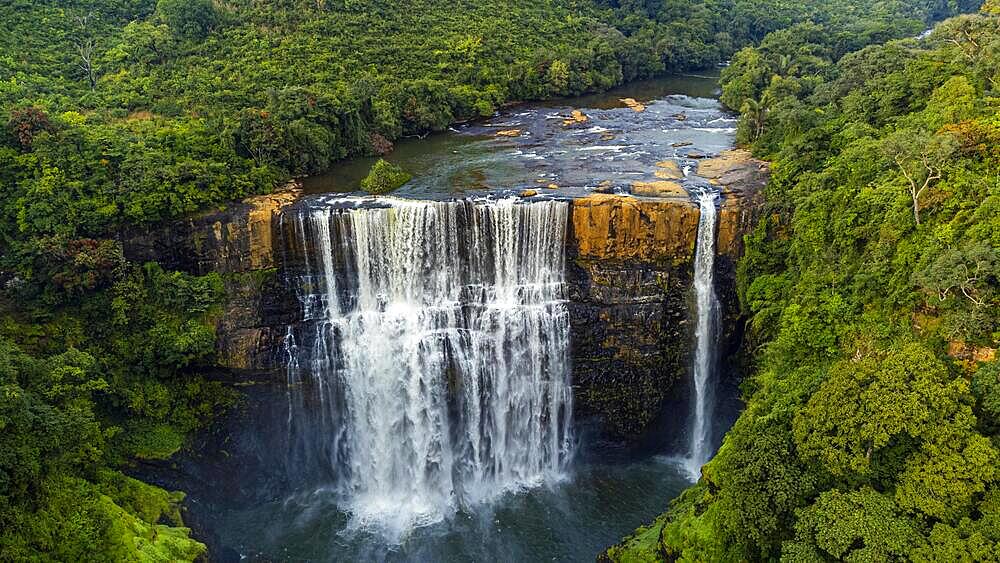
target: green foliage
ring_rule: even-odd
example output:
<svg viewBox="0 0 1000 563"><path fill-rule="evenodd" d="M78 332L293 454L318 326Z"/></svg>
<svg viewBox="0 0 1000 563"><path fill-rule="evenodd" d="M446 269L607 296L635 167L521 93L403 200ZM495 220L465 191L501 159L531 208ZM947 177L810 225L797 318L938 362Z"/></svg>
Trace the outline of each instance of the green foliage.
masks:
<svg viewBox="0 0 1000 563"><path fill-rule="evenodd" d="M723 76L723 100L732 107L742 107L740 138L773 162L766 218L746 240L747 249L739 267L741 301L751 317L749 340L757 345L757 370L745 384L747 406L697 484L653 525L662 531L656 540L646 530L612 550L616 561L651 552L666 560L703 561L786 560L791 561L997 561L1000 520L997 515L1000 432L1000 376L993 357L1000 344L999 206L1000 154L994 147L1000 131L1000 109L994 96L1000 77L994 55L1000 47L1000 19L988 6L982 13L941 22L927 40L899 40L850 52L812 24L796 25L768 36L758 48L741 50Z"/></svg>
<svg viewBox="0 0 1000 563"><path fill-rule="evenodd" d="M378 195L387 194L397 189L409 181L413 177L400 167L388 162L383 159L379 159L373 165L368 174L361 182L361 189L369 193Z"/></svg>
<svg viewBox="0 0 1000 563"><path fill-rule="evenodd" d="M0 336L0 559L90 560L97 553L107 560L131 561L153 556L155 560L192 560L205 550L204 546L188 537L188 530L170 526L183 526L176 505L182 497L128 478L115 471L101 469L109 439L116 430L102 421L100 396L116 392L100 372L94 356L72 348L61 354L40 358L29 356L8 340ZM165 514L171 525L159 523Z"/></svg>
<svg viewBox="0 0 1000 563"><path fill-rule="evenodd" d="M793 427L799 454L807 460L814 460L835 475L865 476L872 471L873 455L876 463L885 449L901 442L911 443L929 438L942 429L937 425L943 420L951 420L963 402L968 403L967 388L963 380L950 381L945 366L925 348L915 344L909 344L886 352L860 353L853 358L835 363L803 409L797 412Z"/></svg>
<svg viewBox="0 0 1000 563"><path fill-rule="evenodd" d="M781 555L782 561L801 562L821 561L829 559L856 561L885 561L906 559L915 547L920 547L923 541L918 524L900 514L893 501L868 487L844 493L836 490L824 491L811 506L799 512L795 528L796 532L795 539L784 544Z"/></svg>
<svg viewBox="0 0 1000 563"><path fill-rule="evenodd" d="M17 1L0 7L6 33L0 35L0 65L0 115L6 116L9 146L18 152L0 159L0 175L8 187L0 197L5 241L59 234L71 238L100 238L123 225L159 221L269 189L289 176L322 172L342 157L380 153L397 137L443 129L453 122L490 114L505 101L580 94L663 72L711 66L731 57L739 48L764 39L763 57L740 51L727 75L753 66L751 79L727 82L724 100L735 108L756 100L765 115L768 102L759 99L777 69L812 70L849 49L880 39L911 34L942 13L940 6L915 0L843 0L794 4L766 0L618 3L573 0L468 2L458 11L448 2L425 0L401 6L393 2L346 3L298 1L127 0L97 3L74 0L60 3ZM821 49L800 48L801 39L823 36L832 46Z"/></svg>
<svg viewBox="0 0 1000 563"><path fill-rule="evenodd" d="M190 539L175 505L182 498L126 478L112 469L135 459L166 459L183 447L186 433L204 424L233 400L233 392L198 376L198 367L210 361L214 348L213 318L222 295L222 281L217 274L200 277L164 271L153 263L142 268L122 262L119 248L114 268L105 268L88 253L67 262L40 260L43 266L78 274L64 278L56 301L24 295L34 314L52 317L45 325L28 325L6 315L0 331L0 543L0 559L86 560L98 552L107 560L192 560L205 551L204 546ZM101 271L95 282L86 272ZM92 280L83 288L79 280ZM20 347L11 338L25 342Z"/></svg>
<svg viewBox="0 0 1000 563"><path fill-rule="evenodd" d="M156 4L156 13L164 22L175 33L185 38L194 39L202 39L216 26L218 18L211 0L158 0Z"/></svg>
<svg viewBox="0 0 1000 563"><path fill-rule="evenodd" d="M1000 362L993 361L982 365L978 368L973 376L971 384L971 390L976 399L976 413L977 419L986 434L995 437L1000 437Z"/></svg>
<svg viewBox="0 0 1000 563"><path fill-rule="evenodd" d="M973 8L966 0L699 1L500 0L390 2L153 0L15 0L0 4L0 461L0 560L192 560L205 548L188 538L168 493L126 480L116 470L136 459L166 459L185 445L185 437L233 401L233 392L203 377L214 361L214 329L222 288L219 276L196 276L128 263L117 240L121 234L272 189L292 176L320 173L344 157L387 153L397 138L441 130L456 121L489 115L507 101L582 94L668 71L710 67L735 55L722 87L725 104L744 110L739 138L776 157L775 222L752 242L741 270L743 299L756 314L754 339L772 342L764 354L756 419L738 426L760 436L758 441L735 432L712 480L718 491L698 488L661 527L669 546L645 533L643 553L715 560L777 556L781 542L797 537L794 512L811 504L827 474L813 471L814 459L830 456L831 429L806 430L815 457L799 457L791 426L830 365L842 360L856 318L915 307L938 321L926 339L954 334L980 345L992 342L997 315L993 250L1000 242L996 178L983 173L1000 158L1000 121L984 117L984 90L995 87L1000 51L987 17L956 19L936 31L934 56L923 56L905 42L842 56L867 44L914 35L933 19ZM955 553L978 554L995 542L985 503L979 519L957 519L965 508L991 495L992 474L969 466L993 460L993 447L969 436L969 410L940 408L955 415L938 436L915 438L908 451L889 443L891 468L872 467L903 512L937 517L930 544L947 543ZM992 380L986 370L972 382L981 428L995 428ZM380 160L365 183L370 192L386 192L404 182L405 173ZM841 455L853 461L858 440L849 438ZM963 279L947 269L962 265L973 274ZM909 210L927 223L914 230ZM904 131L893 144L888 127Z"/></svg>

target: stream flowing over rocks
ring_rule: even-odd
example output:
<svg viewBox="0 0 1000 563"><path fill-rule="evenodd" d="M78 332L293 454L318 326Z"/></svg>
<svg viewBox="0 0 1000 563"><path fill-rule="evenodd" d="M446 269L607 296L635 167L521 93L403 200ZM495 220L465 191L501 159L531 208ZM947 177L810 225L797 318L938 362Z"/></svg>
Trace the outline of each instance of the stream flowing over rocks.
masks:
<svg viewBox="0 0 1000 563"><path fill-rule="evenodd" d="M323 177L126 239L130 259L152 258L186 271L223 273L228 301L217 328L219 378L237 385L246 398L224 423L198 438L193 453L170 467L149 467L148 479L189 492L187 520L218 560L588 560L660 511L697 473L737 414L741 325L735 290L734 262L742 252L742 237L756 222L767 167L733 148L735 120L718 106L713 78L682 77L632 85L604 95L513 107L486 121L457 126L452 132L400 144L388 158L413 173L415 179L389 197L365 197L356 186L372 161L350 161ZM689 459L691 467L665 460Z"/></svg>

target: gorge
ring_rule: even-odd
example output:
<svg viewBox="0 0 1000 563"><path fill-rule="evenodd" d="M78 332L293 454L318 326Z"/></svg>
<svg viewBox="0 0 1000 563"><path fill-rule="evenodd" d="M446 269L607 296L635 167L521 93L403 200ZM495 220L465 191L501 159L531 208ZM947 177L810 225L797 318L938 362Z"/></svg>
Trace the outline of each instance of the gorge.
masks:
<svg viewBox="0 0 1000 563"><path fill-rule="evenodd" d="M710 100L671 95L650 99L641 121L611 93L591 116L587 136L545 117L561 108L518 108L494 120L510 127L512 118L540 120L546 143L522 139L539 155L573 142L579 150L593 144L608 154L589 161L554 154L546 167L510 171L514 186L522 174L562 183L563 173L623 178L606 193L580 193L576 182L532 196L510 190L437 200L418 175L416 199L363 197L296 188L174 225L165 231L135 238L129 248L138 259L146 251L195 271L222 271L231 297L218 331L219 356L248 398L248 403L199 443L199 457L184 461L176 474L155 474L160 483L190 492L188 522L207 533L212 553L317 558L344 556L395 560L453 558L591 558L650 516L691 481L734 416L740 335L733 268L745 232L755 223L766 168L712 136L692 147L677 138L713 134L697 129L710 120L723 137L731 133ZM505 150L484 152L480 145L513 142L476 133L468 144L458 133L449 146L511 165ZM630 195L644 174L690 191L648 196ZM715 353L727 364L718 374L710 367ZM198 482L229 483L216 490L200 489ZM661 118L672 124L658 132L647 129ZM676 107L703 118L680 120ZM679 152L678 166L661 155Z"/></svg>
<svg viewBox="0 0 1000 563"><path fill-rule="evenodd" d="M0 561L216 562L335 561L593 561L616 563L679 561L1000 561L1000 0L734 0L414 0L13 0L0 8Z"/></svg>

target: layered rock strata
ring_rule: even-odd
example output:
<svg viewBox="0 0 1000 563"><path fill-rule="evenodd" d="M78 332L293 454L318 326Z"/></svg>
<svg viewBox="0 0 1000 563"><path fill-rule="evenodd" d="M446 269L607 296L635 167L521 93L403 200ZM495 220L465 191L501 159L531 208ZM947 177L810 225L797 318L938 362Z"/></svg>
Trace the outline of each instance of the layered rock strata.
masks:
<svg viewBox="0 0 1000 563"><path fill-rule="evenodd" d="M662 412L671 395L676 400L691 364L690 292L699 210L689 197L673 192L667 197L638 197L597 193L572 201L566 246L577 418L596 421L608 437L627 442L636 440ZM125 234L126 255L133 261L156 260L166 267L201 274L216 271L223 275L227 295L226 306L217 326L217 362L234 380L285 382L282 342L288 326L302 320L301 304L286 283L309 249L301 248L302 241L290 240L282 226L282 213L301 199L301 189L294 185L277 193L253 198L147 232ZM701 161L697 174L720 187L723 194L718 227L717 290L724 309L724 348L732 349L739 332L739 311L735 293L735 261L742 252L742 237L753 225L760 207L760 189L766 180L767 167L740 151L729 151L718 158Z"/></svg>

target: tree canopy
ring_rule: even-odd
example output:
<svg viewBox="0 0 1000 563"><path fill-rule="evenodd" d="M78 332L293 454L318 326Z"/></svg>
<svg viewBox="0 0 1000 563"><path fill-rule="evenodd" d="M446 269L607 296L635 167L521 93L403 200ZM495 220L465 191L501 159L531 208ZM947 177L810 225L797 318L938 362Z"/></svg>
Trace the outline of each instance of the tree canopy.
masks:
<svg viewBox="0 0 1000 563"><path fill-rule="evenodd" d="M832 368L846 353L853 320L864 316L870 295L879 311L919 310L931 333L985 345L996 321L997 203L987 197L1000 134L980 104L996 85L995 0L978 16L959 18L941 26L927 45L905 41L864 49L868 45L917 34L932 21L975 8L968 1L892 0L469 0L459 3L434 0L11 0L0 4L0 496L0 560L82 560L97 552L109 560L193 560L205 550L182 525L175 494L124 477L131 463L167 459L185 446L187 436L233 402L233 391L209 380L223 280L125 260L119 234L268 192L295 176L318 173L351 156L387 153L398 138L442 129L455 121L490 115L505 102L575 95L670 71L709 67L733 58L725 79L724 102L744 111L740 137L780 162L771 200L786 215L756 236L745 263L746 299L756 313L762 336L775 336L757 383L762 400L736 428L718 461L718 501L707 502L691 491L677 510L691 510L664 535L678 548L708 528L692 523L706 514L727 544L697 544L714 555L775 556L793 539L798 553L842 553L848 538L873 533L852 521L827 539L818 530L828 515L863 505L902 521L884 530L911 530L960 554L988 551L998 504L991 475L954 459L991 460L996 452L968 429L1000 426L995 370L980 368L970 387L955 383L950 363L925 374L904 365L882 371L875 358L897 358L890 336L872 345L862 382ZM801 422L791 404L806 408L813 389L792 386L801 380L836 398L871 380L892 390L910 379L927 389L949 392L926 416L952 416L947 422L897 420L893 428L868 429L862 413L836 412L856 422L857 437ZM834 478L859 480L841 495L830 494L796 526L795 511L811 506ZM815 470L821 458L843 462L842 474ZM905 534L866 553L894 553ZM915 342L938 352L930 335ZM839 259L867 268L833 267ZM842 374L823 384L825 370ZM772 401L785 410L767 416ZM959 518L974 505L979 515ZM793 387L787 398L773 389Z"/></svg>
<svg viewBox="0 0 1000 563"><path fill-rule="evenodd" d="M764 220L750 236L739 269L740 298L749 315L756 373L744 384L746 408L698 483L653 524L608 552L613 559L860 561L997 561L1000 556L1000 522L997 518L999 440L996 348L1000 348L998 252L1000 248L1000 107L995 96L1000 82L1000 17L994 1L977 13L944 20L926 37L895 40L847 52L821 27L803 23L771 34L757 47L740 50L723 74L723 101L741 110L739 140L774 163Z"/></svg>

